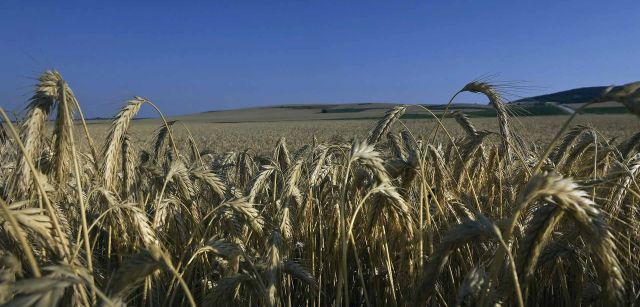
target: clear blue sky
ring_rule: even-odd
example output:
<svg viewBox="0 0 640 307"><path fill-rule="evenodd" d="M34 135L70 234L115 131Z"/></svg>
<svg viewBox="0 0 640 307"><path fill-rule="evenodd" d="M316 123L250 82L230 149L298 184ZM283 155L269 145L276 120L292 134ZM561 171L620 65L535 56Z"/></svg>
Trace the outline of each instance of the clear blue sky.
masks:
<svg viewBox="0 0 640 307"><path fill-rule="evenodd" d="M0 4L0 106L10 110L22 110L38 74L49 67L58 69L73 88L89 116L112 116L129 96L138 95L150 97L169 115L248 106L293 103L392 102L405 103L442 103L467 82L485 74L498 74L495 81L526 80L530 89L518 94L526 96L583 86L618 84L640 79L640 1L479 1L201 1L148 1L52 1L42 2L3 0ZM474 100L474 95L461 100Z"/></svg>

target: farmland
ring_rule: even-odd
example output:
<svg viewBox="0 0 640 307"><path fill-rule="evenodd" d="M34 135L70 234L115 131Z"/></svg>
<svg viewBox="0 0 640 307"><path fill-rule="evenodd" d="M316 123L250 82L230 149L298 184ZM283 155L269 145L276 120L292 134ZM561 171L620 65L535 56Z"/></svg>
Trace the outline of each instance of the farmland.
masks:
<svg viewBox="0 0 640 307"><path fill-rule="evenodd" d="M258 121L218 122L200 115L186 117L184 116L168 118L177 121L174 129L176 138L183 140L186 136L185 126L193 134L193 138L205 149L221 152L249 149L262 154L270 153L280 137L285 137L289 145L294 148L299 148L311 142L314 135L321 141L328 142L337 140L348 141L355 137L363 139L378 119L308 120L269 121L265 122ZM640 122L632 114L613 114L605 115L585 114L575 118L574 125L593 126L604 138L628 138L640 129ZM513 126L522 136L533 144L543 145L551 140L568 116L556 115L554 116L531 116L514 118ZM149 138L163 123L158 119L143 119L132 121L130 133L139 143L150 142ZM433 129L437 122L422 114L425 119L403 119L402 123L415 134L424 135ZM497 131L499 125L493 117L473 118L473 123L481 130ZM108 121L92 122L89 127L96 137L106 137L110 125ZM452 118L445 118L443 123L452 136L460 137L464 131ZM445 143L446 135L438 135L438 142ZM405 127L399 124L394 130L400 131ZM380 117L384 115L386 109L381 112Z"/></svg>
<svg viewBox="0 0 640 307"><path fill-rule="evenodd" d="M133 119L142 108L161 111L149 98L132 97L110 121L82 121L82 103L57 71L43 72L22 117L14 121L3 111L0 181L0 302L11 306L96 305L177 306L332 306L458 306L637 305L640 277L640 219L638 215L640 191L636 181L640 167L640 126L637 118L640 95L637 82L604 90L592 103L621 102L628 114L515 117L491 83L471 82L460 90L488 98L493 117L467 117L468 106L448 114L444 122L421 107L388 105L372 119L317 119L258 121L211 113L165 119ZM319 112L343 117L358 111Z"/></svg>

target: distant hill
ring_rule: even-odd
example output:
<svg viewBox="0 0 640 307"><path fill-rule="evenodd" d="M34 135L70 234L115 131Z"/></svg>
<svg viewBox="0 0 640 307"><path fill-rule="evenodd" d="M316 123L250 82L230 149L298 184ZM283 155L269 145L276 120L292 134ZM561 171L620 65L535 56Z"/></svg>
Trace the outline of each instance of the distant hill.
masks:
<svg viewBox="0 0 640 307"><path fill-rule="evenodd" d="M551 115L562 114L561 108L552 106L554 103L570 109L577 109L601 95L608 86L597 86L593 87L585 87L525 98L510 102L525 111L526 115ZM621 114L628 113L627 109L619 103L611 101L607 102L601 102L587 106L582 112L596 114Z"/></svg>
<svg viewBox="0 0 640 307"><path fill-rule="evenodd" d="M605 86L597 86L595 87L584 87L542 95L520 99L513 102L516 103L545 102L554 102L560 104L564 104L585 103L599 96L607 87Z"/></svg>
<svg viewBox="0 0 640 307"><path fill-rule="evenodd" d="M377 119L384 116L385 112L398 104L392 103L367 102L363 103L323 104L294 104L254 107L226 110L218 110L172 117L181 120L225 123L248 122L269 122L319 120L352 120L357 119L366 120ZM509 110L511 116L567 115L566 111L548 102L564 105L566 108L577 109L583 104L600 95L606 87L602 86L579 88L548 94L519 99L510 103ZM457 103L449 106L449 111L461 111L471 117L496 117L495 111L489 104ZM599 114L614 114L629 113L626 109L618 103L606 102L592 105L582 111L586 113ZM408 108L402 118L407 119L418 119L433 118L424 109L413 106ZM442 114L447 105L441 104L422 105L438 116Z"/></svg>
<svg viewBox="0 0 640 307"><path fill-rule="evenodd" d="M200 121L226 123L247 122L270 122L316 120L352 120L356 119L367 120L373 120L381 118L387 111L399 104L393 103L367 102L363 103L323 104L295 104L267 106L226 110L211 111L172 117L172 119L194 121ZM463 111L470 116L485 116L494 114L492 107L486 104L476 104L462 103L453 105L448 109L451 111L456 110ZM433 118L424 109L414 106L407 108L403 118L408 119L416 119ZM446 105L423 105L437 115L441 115Z"/></svg>

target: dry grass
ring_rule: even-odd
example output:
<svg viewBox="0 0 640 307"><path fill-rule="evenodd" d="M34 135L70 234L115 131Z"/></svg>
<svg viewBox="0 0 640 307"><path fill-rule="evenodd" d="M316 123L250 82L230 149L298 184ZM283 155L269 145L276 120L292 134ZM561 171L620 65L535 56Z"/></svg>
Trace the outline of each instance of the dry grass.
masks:
<svg viewBox="0 0 640 307"><path fill-rule="evenodd" d="M70 87L56 71L44 73L22 119L17 124L4 117L0 151L0 302L12 306L53 305L130 305L167 306L182 305L351 306L412 305L445 306L637 305L640 293L640 219L638 215L640 154L640 123L633 115L587 116L566 116L513 118L492 85L475 81L461 89L486 95L498 114L498 119L468 118L462 113L437 119L425 112L426 120L403 120L399 118L410 106L394 107L377 121L342 121L220 124L194 121L132 120L140 108L156 106L145 97L129 100L111 123L90 122L88 128L72 118L82 113ZM634 111L639 99L634 83L604 92L602 100L616 99ZM47 128L46 120L55 113L57 119Z"/></svg>

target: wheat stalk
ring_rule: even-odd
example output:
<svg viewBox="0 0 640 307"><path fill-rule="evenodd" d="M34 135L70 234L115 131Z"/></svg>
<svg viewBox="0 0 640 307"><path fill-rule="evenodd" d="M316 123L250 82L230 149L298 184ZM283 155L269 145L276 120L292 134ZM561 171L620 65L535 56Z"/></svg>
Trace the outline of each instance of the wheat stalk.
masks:
<svg viewBox="0 0 640 307"><path fill-rule="evenodd" d="M29 103L26 108L27 112L26 117L21 126L20 131L20 137L23 141L24 145L24 153L19 155L18 170L16 174L12 189L14 195L23 195L32 189L32 176L29 163L35 160L37 155L41 149L44 132L44 126L54 105L58 89L58 83L61 79L60 75L54 71L46 71L40 76L33 96L29 99Z"/></svg>
<svg viewBox="0 0 640 307"><path fill-rule="evenodd" d="M491 105L496 111L499 124L500 132L502 139L502 144L505 156L509 159L511 158L510 148L512 135L510 130L507 111L502 98L492 85L488 83L477 81L472 81L463 87L462 92L482 93L488 98Z"/></svg>
<svg viewBox="0 0 640 307"><path fill-rule="evenodd" d="M385 115L370 132L366 143L374 145L379 142L383 135L387 134L394 122L398 120L404 114L406 110L406 106L402 105L400 106L396 106L392 109L388 111Z"/></svg>
<svg viewBox="0 0 640 307"><path fill-rule="evenodd" d="M130 122L135 116L145 101L146 98L136 97L126 102L128 103L124 106L116 116L112 124L107 137L107 141L103 149L103 154L102 154L104 161L102 168L104 185L107 189L111 189L115 187L116 183L116 176L118 169L118 163L121 152L122 144L125 138Z"/></svg>

